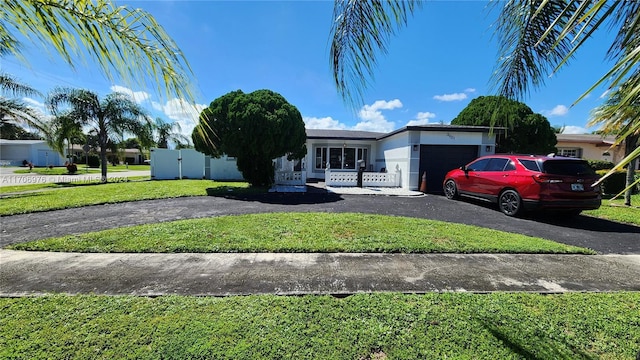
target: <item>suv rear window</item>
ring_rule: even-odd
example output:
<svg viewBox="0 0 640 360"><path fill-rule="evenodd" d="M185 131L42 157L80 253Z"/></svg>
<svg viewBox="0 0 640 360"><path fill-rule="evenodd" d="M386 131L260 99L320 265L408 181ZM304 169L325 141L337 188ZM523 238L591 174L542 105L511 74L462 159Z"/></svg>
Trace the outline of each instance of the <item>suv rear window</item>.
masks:
<svg viewBox="0 0 640 360"><path fill-rule="evenodd" d="M543 172L556 175L574 176L595 175L594 170L590 167L586 161L578 160L547 160L543 162Z"/></svg>

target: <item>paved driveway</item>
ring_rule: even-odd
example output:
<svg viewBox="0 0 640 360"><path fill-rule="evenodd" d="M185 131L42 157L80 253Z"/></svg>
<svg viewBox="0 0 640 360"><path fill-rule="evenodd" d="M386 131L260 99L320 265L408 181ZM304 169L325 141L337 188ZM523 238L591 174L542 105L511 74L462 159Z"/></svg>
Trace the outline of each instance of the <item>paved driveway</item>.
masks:
<svg viewBox="0 0 640 360"><path fill-rule="evenodd" d="M368 196L358 195L340 195L323 193L289 194L273 193L240 198L222 197L197 197L169 199L93 206L81 208L4 217L0 218L1 225L0 246L37 239L74 233L81 233L117 227L184 219L239 214L269 212L353 212L405 216L431 219L482 226L504 231L540 237L567 244L591 248L602 254L640 254L640 227L582 216L567 220L550 217L516 218L506 217L490 206L461 201L452 201L437 195L418 197Z"/></svg>

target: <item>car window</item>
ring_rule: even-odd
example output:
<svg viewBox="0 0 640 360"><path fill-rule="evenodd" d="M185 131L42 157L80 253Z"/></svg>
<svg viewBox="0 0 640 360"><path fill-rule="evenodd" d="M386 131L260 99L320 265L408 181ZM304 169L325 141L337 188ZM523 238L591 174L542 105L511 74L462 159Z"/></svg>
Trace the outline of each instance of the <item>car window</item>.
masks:
<svg viewBox="0 0 640 360"><path fill-rule="evenodd" d="M516 167L514 162L513 161L509 161L505 167L504 171L511 171L516 170Z"/></svg>
<svg viewBox="0 0 640 360"><path fill-rule="evenodd" d="M578 176L591 175L595 175L594 171L589 165L586 161L578 160L547 160L543 162L543 172L556 175Z"/></svg>
<svg viewBox="0 0 640 360"><path fill-rule="evenodd" d="M489 161L489 162L485 169L485 171L503 171L506 165L509 161L508 159L504 158L494 158Z"/></svg>
<svg viewBox="0 0 640 360"><path fill-rule="evenodd" d="M526 168L529 170L539 172L541 171L539 167L538 163L536 160L532 160L520 159L518 161Z"/></svg>
<svg viewBox="0 0 640 360"><path fill-rule="evenodd" d="M475 161L468 165L467 166L467 170L474 171L484 171L490 159L481 159Z"/></svg>

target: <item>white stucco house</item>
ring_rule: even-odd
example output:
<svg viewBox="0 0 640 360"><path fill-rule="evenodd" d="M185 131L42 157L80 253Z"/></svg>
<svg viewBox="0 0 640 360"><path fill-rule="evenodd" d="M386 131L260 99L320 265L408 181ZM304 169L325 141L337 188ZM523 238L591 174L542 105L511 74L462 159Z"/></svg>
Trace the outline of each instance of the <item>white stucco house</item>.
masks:
<svg viewBox="0 0 640 360"><path fill-rule="evenodd" d="M495 153L495 133L503 130L496 128L492 130L487 127L440 125L427 125L425 126L409 126L387 133L347 130L329 130L307 129L307 155L300 161L294 163L282 158L276 160L276 183L289 184L303 184L310 180L324 181L329 185L345 186L354 185L360 163L364 168L366 177L364 185L395 186L416 191L420 187L422 175L426 173L427 187L431 191L441 191L442 181L447 171L462 166L479 156ZM154 149L151 153L151 179L172 179L182 177L222 180L241 180L242 176L235 164L235 159L224 156L217 159L208 157L193 150L176 150Z"/></svg>
<svg viewBox="0 0 640 360"><path fill-rule="evenodd" d="M25 160L32 163L35 166L43 167L48 166L61 166L65 164L66 159L48 146L44 140L14 140L0 139L0 163L5 166L22 166Z"/></svg>

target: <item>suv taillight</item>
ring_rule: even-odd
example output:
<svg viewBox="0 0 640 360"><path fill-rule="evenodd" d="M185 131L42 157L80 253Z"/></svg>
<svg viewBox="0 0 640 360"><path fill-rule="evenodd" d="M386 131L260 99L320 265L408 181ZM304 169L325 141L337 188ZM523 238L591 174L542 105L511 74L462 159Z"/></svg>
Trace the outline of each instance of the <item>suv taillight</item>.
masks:
<svg viewBox="0 0 640 360"><path fill-rule="evenodd" d="M555 178L548 176L550 175L542 174L536 174L538 175L534 175L533 178L536 182L543 183L561 183L564 181L561 179Z"/></svg>

